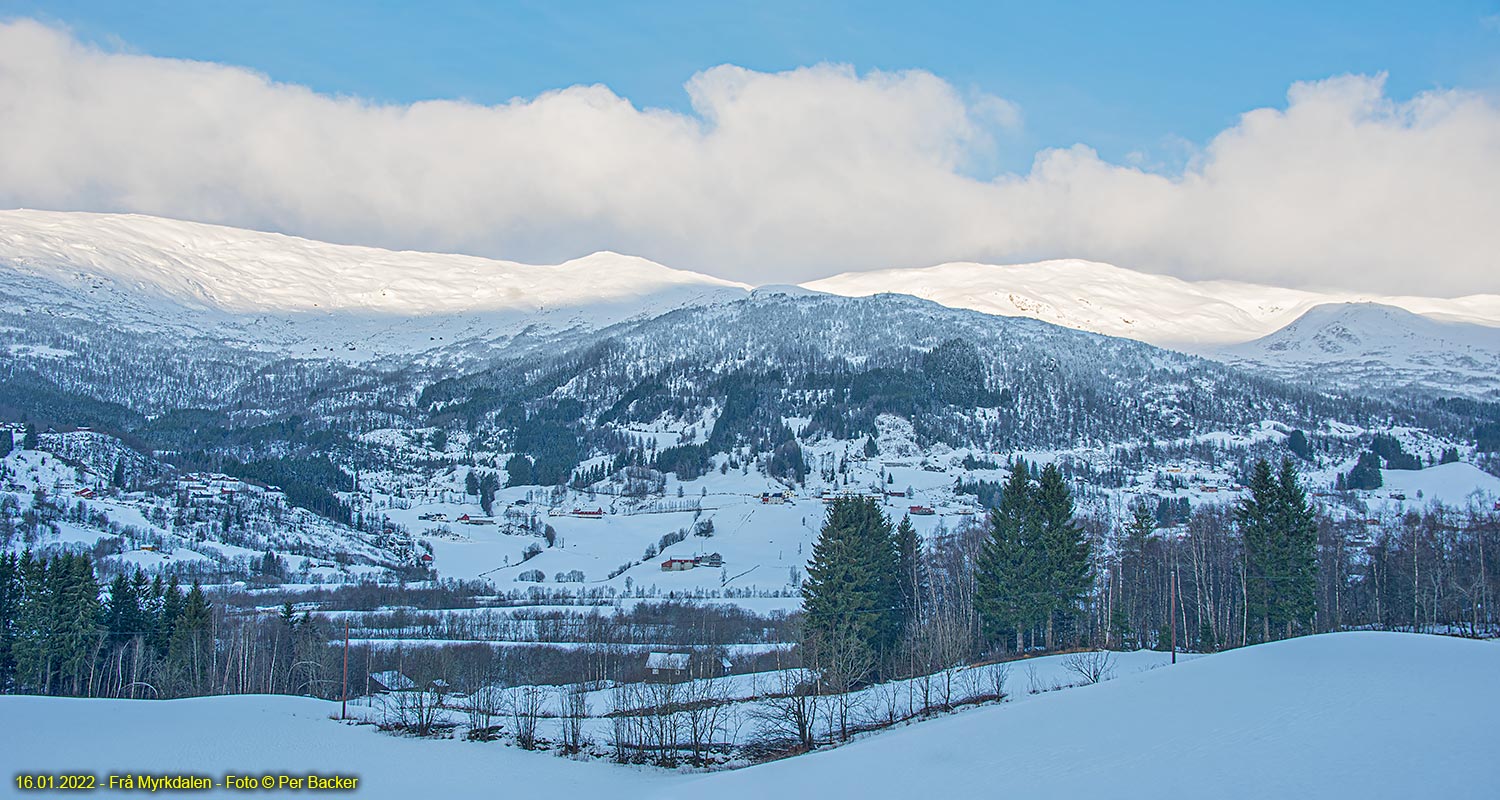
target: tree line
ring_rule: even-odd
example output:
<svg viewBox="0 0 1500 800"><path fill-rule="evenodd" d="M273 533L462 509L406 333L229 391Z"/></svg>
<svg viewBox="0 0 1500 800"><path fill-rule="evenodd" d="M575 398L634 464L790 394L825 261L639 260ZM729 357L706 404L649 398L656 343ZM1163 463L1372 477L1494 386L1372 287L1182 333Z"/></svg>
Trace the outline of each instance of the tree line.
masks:
<svg viewBox="0 0 1500 800"><path fill-rule="evenodd" d="M1496 559L1500 557L1500 519L1488 512L1435 509L1407 514L1394 524L1335 516L1314 507L1290 458L1275 466L1263 459L1253 463L1245 496L1232 508L1208 506L1195 510L1182 525L1162 527L1155 509L1141 501L1121 525L1076 515L1069 485L1058 467L1014 463L987 519L922 541L906 518L894 525L872 499L839 499L830 505L803 586L802 660L819 676L814 691L833 693L888 678L928 675L983 658L1084 647L1167 648L1174 637L1186 649L1207 652L1311 633L1359 628L1401 629L1480 635L1495 634Z"/></svg>

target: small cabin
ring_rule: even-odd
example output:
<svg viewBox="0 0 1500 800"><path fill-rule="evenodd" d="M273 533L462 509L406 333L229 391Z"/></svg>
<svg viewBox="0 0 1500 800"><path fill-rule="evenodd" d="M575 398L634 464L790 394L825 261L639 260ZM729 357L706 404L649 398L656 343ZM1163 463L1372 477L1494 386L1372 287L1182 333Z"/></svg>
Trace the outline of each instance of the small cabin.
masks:
<svg viewBox="0 0 1500 800"><path fill-rule="evenodd" d="M656 680L681 680L688 677L690 654L682 653L650 652L646 661L646 670L649 677Z"/></svg>
<svg viewBox="0 0 1500 800"><path fill-rule="evenodd" d="M663 561L660 566L662 571L683 571L692 569L699 565L694 559L688 558L670 558Z"/></svg>
<svg viewBox="0 0 1500 800"><path fill-rule="evenodd" d="M936 510L931 506L917 505L913 505L908 508L909 514L921 516L934 515Z"/></svg>

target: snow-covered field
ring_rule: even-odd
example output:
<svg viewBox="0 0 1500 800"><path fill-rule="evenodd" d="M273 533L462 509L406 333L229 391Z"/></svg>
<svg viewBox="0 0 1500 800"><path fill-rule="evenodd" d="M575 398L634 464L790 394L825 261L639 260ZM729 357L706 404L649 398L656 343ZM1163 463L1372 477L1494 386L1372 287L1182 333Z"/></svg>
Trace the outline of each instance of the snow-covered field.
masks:
<svg viewBox="0 0 1500 800"><path fill-rule="evenodd" d="M0 698L0 751L14 772L187 773L211 776L316 773L360 776L359 797L606 794L622 798L791 798L817 791L837 797L888 798L990 796L1059 797L1223 797L1476 798L1495 797L1493 728L1500 705L1500 644L1386 632L1314 636L1240 650L1128 675L1099 685L1040 694L1025 702L990 706L873 735L835 749L726 773L698 774L579 762L501 745L399 738L331 721L338 704L296 698L249 696L170 701L101 701L11 696Z"/></svg>

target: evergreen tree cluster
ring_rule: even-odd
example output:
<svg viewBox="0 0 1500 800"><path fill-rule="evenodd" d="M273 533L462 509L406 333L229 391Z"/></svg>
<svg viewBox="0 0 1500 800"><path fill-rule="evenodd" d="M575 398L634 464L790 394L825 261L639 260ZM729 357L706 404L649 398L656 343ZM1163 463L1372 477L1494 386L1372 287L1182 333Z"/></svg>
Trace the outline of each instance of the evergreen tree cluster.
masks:
<svg viewBox="0 0 1500 800"><path fill-rule="evenodd" d="M1355 466L1346 474L1339 474L1338 481L1340 490L1371 490L1379 488L1383 485L1380 457L1372 452L1364 452L1359 457Z"/></svg>
<svg viewBox="0 0 1500 800"><path fill-rule="evenodd" d="M1043 632L1048 648L1054 645L1060 628L1072 629L1078 621L1080 606L1091 585L1090 565L1091 547L1074 515L1072 494L1060 469L1054 464L1041 469L1033 483L1031 467L1017 459L1002 490L998 506L991 513L990 534L981 551L976 576L976 607L988 637L1007 643L1013 633L1016 649L1034 644L1036 633Z"/></svg>
<svg viewBox="0 0 1500 800"><path fill-rule="evenodd" d="M1255 463L1248 486L1249 494L1236 508L1236 518L1244 548L1247 619L1263 641L1312 630L1316 608L1318 540L1316 519L1290 459L1284 459L1278 471L1274 473L1269 463L1262 458Z"/></svg>
<svg viewBox="0 0 1500 800"><path fill-rule="evenodd" d="M856 680L870 677L893 652L904 622L900 559L895 532L876 500L869 498L839 498L831 503L813 551L803 588L804 641L819 667L849 672L848 665L864 665L863 669L852 670Z"/></svg>
<svg viewBox="0 0 1500 800"><path fill-rule="evenodd" d="M1399 441L1394 437L1388 434L1376 434L1372 439L1369 451L1384 460L1386 469L1395 470L1420 470L1422 466L1420 460L1416 456L1406 452Z"/></svg>
<svg viewBox="0 0 1500 800"><path fill-rule="evenodd" d="M175 578L165 582L159 576L150 581L138 570L132 578L120 573L111 583L103 603L94 571L87 557L65 553L52 558L35 558L29 553L0 555L0 691L94 696L107 687L116 696L160 696L206 692L213 647L210 606L198 585L184 594ZM111 687L100 686L106 675L115 684Z"/></svg>

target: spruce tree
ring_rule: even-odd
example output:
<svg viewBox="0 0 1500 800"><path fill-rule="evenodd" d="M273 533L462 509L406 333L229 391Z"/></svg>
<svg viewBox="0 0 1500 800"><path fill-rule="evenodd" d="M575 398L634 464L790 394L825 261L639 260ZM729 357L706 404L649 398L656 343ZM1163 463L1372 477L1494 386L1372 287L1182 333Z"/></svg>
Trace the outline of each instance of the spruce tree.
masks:
<svg viewBox="0 0 1500 800"><path fill-rule="evenodd" d="M21 576L19 558L12 552L0 552L0 693L13 691L15 679L15 645L17 634L17 619L22 598ZM0 437L1 442L8 437Z"/></svg>
<svg viewBox="0 0 1500 800"><path fill-rule="evenodd" d="M1122 641L1130 641L1136 648L1145 647L1146 609L1142 590L1146 583L1145 569L1147 540L1156 528L1156 519L1144 501L1134 505L1133 517L1127 525L1119 545L1119 565L1121 593L1111 614L1112 628Z"/></svg>
<svg viewBox="0 0 1500 800"><path fill-rule="evenodd" d="M86 556L64 554L54 565L52 572L55 583L53 612L55 616L54 631L59 683L55 688L60 692L65 689L74 696L87 694L89 676L100 631L99 586L90 561Z"/></svg>
<svg viewBox="0 0 1500 800"><path fill-rule="evenodd" d="M28 450L35 450L38 446L38 435L34 424L27 422L24 427L22 448Z"/></svg>
<svg viewBox="0 0 1500 800"><path fill-rule="evenodd" d="M190 694L201 694L206 691L211 674L213 649L214 643L211 628L210 606L199 584L195 581L183 602L181 615L173 629L169 646L168 659L183 691Z"/></svg>
<svg viewBox="0 0 1500 800"><path fill-rule="evenodd" d="M16 684L19 690L36 693L50 693L54 682L56 655L54 651L57 641L53 636L55 623L53 594L54 584L51 580L51 565L47 559L36 558L29 552L23 553L19 566L21 585L21 599L18 605L17 635L14 645Z"/></svg>
<svg viewBox="0 0 1500 800"><path fill-rule="evenodd" d="M173 575L162 589L159 612L156 617L155 633L152 638L152 645L159 658L166 658L175 628L181 615L184 600L177 577Z"/></svg>
<svg viewBox="0 0 1500 800"><path fill-rule="evenodd" d="M1037 553L1035 504L1027 464L1019 458L1012 466L1010 476L1001 491L999 502L990 514L990 531L976 562L975 605L987 637L993 640L1006 640L1013 631L1017 650L1025 648L1024 631L1035 626L1045 614L1045 604L1039 602L1041 595L1038 578L1041 564Z"/></svg>
<svg viewBox="0 0 1500 800"><path fill-rule="evenodd" d="M1238 503L1235 514L1240 531L1244 556L1244 591L1248 626L1261 642L1270 639L1273 614L1272 601L1274 589L1272 581L1278 570L1278 551L1273 523L1278 501L1278 489L1268 462L1261 458L1255 462L1248 485L1249 494Z"/></svg>
<svg viewBox="0 0 1500 800"><path fill-rule="evenodd" d="M14 438L12 434L9 430L0 430L0 459L8 456L12 451L14 447Z"/></svg>
<svg viewBox="0 0 1500 800"><path fill-rule="evenodd" d="M1291 636L1298 627L1311 631L1316 611L1317 555L1317 525L1315 512L1310 508L1295 467L1290 459L1284 459L1277 477L1277 503L1274 524L1278 534L1277 570L1279 580L1275 581L1276 620L1286 626L1286 635Z"/></svg>
<svg viewBox="0 0 1500 800"><path fill-rule="evenodd" d="M899 632L900 589L897 582L899 562L891 525L873 498L840 498L831 503L811 557L802 591L805 629L809 641L815 644L851 640L871 661L879 662L892 651Z"/></svg>
<svg viewBox="0 0 1500 800"><path fill-rule="evenodd" d="M912 524L909 515L903 517L894 532L898 560L900 599L900 624L902 628L923 616L922 602L927 593L929 582L927 567L924 557L922 539Z"/></svg>
<svg viewBox="0 0 1500 800"><path fill-rule="evenodd" d="M1036 538L1043 566L1041 574L1046 631L1046 644L1049 649L1056 646L1056 628L1060 623L1073 621L1090 586L1090 545L1073 515L1074 505L1070 490L1059 468L1049 464L1041 472L1034 496L1034 510L1037 528Z"/></svg>

